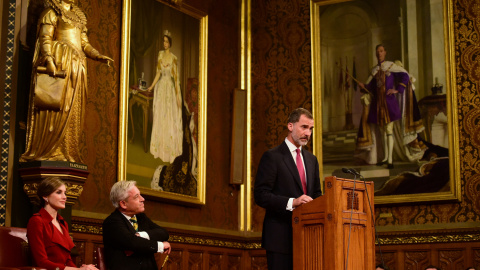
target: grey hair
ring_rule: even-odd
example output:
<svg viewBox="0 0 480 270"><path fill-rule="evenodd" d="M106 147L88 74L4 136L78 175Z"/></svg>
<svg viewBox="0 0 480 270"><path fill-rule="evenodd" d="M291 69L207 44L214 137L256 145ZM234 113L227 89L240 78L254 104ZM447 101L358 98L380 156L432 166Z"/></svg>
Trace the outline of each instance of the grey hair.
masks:
<svg viewBox="0 0 480 270"><path fill-rule="evenodd" d="M110 193L110 199L112 203L115 208L119 208L119 202L128 198L128 191L135 186L136 186L136 181L128 180L124 181L120 181L115 183L112 187Z"/></svg>

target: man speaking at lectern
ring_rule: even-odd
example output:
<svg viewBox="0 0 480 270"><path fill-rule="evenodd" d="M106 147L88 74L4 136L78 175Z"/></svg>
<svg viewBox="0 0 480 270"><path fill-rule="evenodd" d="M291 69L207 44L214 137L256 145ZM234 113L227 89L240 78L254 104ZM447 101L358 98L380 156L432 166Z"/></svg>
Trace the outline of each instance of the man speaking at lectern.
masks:
<svg viewBox="0 0 480 270"><path fill-rule="evenodd" d="M261 158L256 177L254 189L254 196L256 204L266 209L262 235L262 247L266 249L268 270L293 269L292 228L292 212L294 208L309 202L322 195L319 176L319 165L317 159L314 155L303 148L308 142L311 136L314 125L313 116L307 109L297 108L288 117L288 134L284 141L278 146L265 152Z"/></svg>

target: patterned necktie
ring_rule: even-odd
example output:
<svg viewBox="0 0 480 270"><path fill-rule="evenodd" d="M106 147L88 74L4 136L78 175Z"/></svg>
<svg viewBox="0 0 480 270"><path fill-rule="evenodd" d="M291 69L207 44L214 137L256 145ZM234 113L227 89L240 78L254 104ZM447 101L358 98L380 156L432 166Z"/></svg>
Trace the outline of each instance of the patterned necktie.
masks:
<svg viewBox="0 0 480 270"><path fill-rule="evenodd" d="M130 220L132 223L133 227L137 233L138 231L138 225L136 216L133 216Z"/></svg>
<svg viewBox="0 0 480 270"><path fill-rule="evenodd" d="M304 193L305 194L307 194L306 181L305 177L305 173L302 160L301 158L300 149L296 149L297 154L296 159L297 170L298 170L300 177Z"/></svg>

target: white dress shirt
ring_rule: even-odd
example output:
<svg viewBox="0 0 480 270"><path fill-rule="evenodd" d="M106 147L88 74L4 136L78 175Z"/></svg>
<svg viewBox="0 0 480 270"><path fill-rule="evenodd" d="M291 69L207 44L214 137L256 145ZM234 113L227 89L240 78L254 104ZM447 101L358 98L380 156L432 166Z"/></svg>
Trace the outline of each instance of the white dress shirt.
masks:
<svg viewBox="0 0 480 270"><path fill-rule="evenodd" d="M296 151L297 147L286 138L285 137L285 142L290 152L295 163L296 165L296 159L297 153ZM286 207L286 210L293 211L293 200L296 198L289 198L289 200ZM305 164L304 162L303 155L300 155L302 162L303 168L305 168ZM305 177L305 181L307 184L307 180L306 169L304 169ZM297 149L303 149L301 147Z"/></svg>

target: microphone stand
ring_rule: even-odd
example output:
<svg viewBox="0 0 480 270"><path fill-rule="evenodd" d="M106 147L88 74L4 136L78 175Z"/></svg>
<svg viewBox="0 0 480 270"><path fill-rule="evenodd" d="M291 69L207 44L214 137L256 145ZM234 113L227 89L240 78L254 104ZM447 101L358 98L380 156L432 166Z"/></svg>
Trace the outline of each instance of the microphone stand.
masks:
<svg viewBox="0 0 480 270"><path fill-rule="evenodd" d="M351 213L350 219L349 230L348 240L347 249L347 254L345 264L345 270L348 270L348 262L349 254L350 240L352 225L353 213L354 207L355 193L356 181L357 175L354 173L353 173L351 169L347 169L346 173L347 172L353 175L354 175L354 179L352 194Z"/></svg>
<svg viewBox="0 0 480 270"><path fill-rule="evenodd" d="M381 245L379 241L377 240L379 239L378 234L376 228L375 220L374 218L374 214L370 200L368 191L365 178L358 172L355 169L351 168L342 168L342 171L346 173L350 173L356 176L359 176L360 178L364 183L365 187L365 191L367 195L367 199L371 213L372 221L374 226L375 238L378 243L379 251L382 265L385 266L384 260L381 248ZM348 250L347 253L348 255Z"/></svg>
<svg viewBox="0 0 480 270"><path fill-rule="evenodd" d="M359 173L357 171L357 173L362 181L364 182L366 194L367 194L367 200L370 208L372 220L374 227L375 238L378 243L380 257L381 259L382 266L385 266L384 260L381 248L381 244L379 240L378 234L376 228L375 220L374 217L374 213L371 204L365 178ZM355 169L354 171L356 172Z"/></svg>

